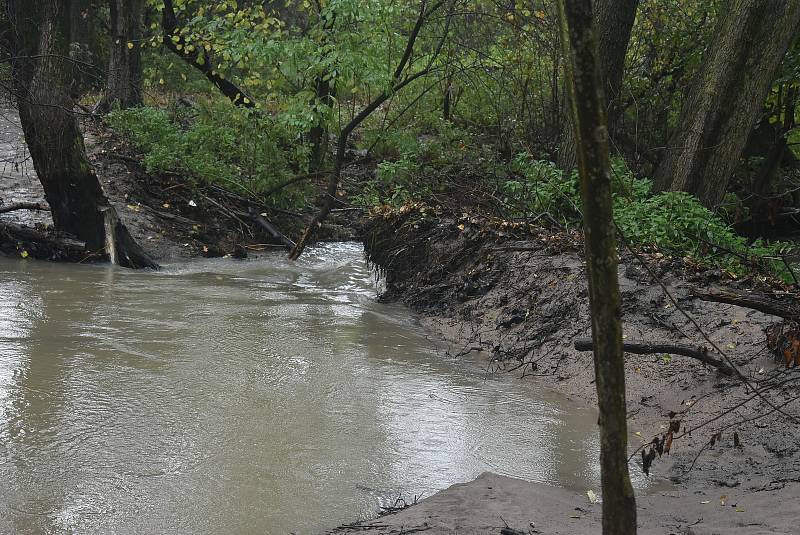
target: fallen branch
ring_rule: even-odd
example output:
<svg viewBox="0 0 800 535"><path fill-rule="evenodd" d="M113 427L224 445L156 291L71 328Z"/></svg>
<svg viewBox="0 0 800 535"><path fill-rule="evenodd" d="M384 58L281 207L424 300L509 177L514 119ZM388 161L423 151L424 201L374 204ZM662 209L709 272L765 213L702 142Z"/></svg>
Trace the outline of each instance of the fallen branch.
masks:
<svg viewBox="0 0 800 535"><path fill-rule="evenodd" d="M48 211L50 210L49 206L45 203L33 202L16 202L18 203L4 204L0 205L0 214L18 210L29 210Z"/></svg>
<svg viewBox="0 0 800 535"><path fill-rule="evenodd" d="M289 252L297 245L293 241L281 232L275 225L268 221L265 217L251 209L250 215L254 222L255 222L264 229L274 238L279 240Z"/></svg>
<svg viewBox="0 0 800 535"><path fill-rule="evenodd" d="M722 360L710 355L706 349L674 344L659 344L635 343L623 342L623 352L635 354L671 354L684 356L693 358L718 369L720 373L730 376L735 372ZM593 351L593 343L591 339L576 339L574 343L575 349L579 351Z"/></svg>
<svg viewBox="0 0 800 535"><path fill-rule="evenodd" d="M211 67L214 63L208 52L202 47L188 47L177 17L172 0L164 0L162 15L163 44L185 62L199 71L235 105L244 108L255 108L255 101L236 85L222 76Z"/></svg>
<svg viewBox="0 0 800 535"><path fill-rule="evenodd" d="M727 289L717 289L703 290L695 288L690 291L692 296L704 301L715 302L734 305L752 309L768 314L775 315L794 322L800 322L800 306L795 299L790 297L791 300L784 301L774 298L740 292Z"/></svg>

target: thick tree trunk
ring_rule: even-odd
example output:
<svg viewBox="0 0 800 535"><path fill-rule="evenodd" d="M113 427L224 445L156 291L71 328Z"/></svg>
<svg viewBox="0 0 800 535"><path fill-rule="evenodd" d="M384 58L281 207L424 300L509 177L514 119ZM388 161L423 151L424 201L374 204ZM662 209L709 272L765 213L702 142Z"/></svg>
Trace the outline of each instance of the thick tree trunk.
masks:
<svg viewBox="0 0 800 535"><path fill-rule="evenodd" d="M700 70L696 73L683 106L677 128L669 143L669 149L656 174L656 189L693 192L706 206L715 207L722 200L727 190L729 180L737 164L770 89L773 77L798 29L800 22L800 0L730 0L721 14L713 41L706 51Z"/></svg>
<svg viewBox="0 0 800 535"><path fill-rule="evenodd" d="M635 498L629 476L627 460L627 434L624 361L622 339L621 304L617 272L618 266L616 234L613 219L610 158L597 41L594 31L590 0L559 0L563 43L567 60L567 80L577 151L578 170L580 175L585 235L585 247L592 327L592 335L599 414L601 476L603 499L603 534L608 535L632 535L637 531Z"/></svg>
<svg viewBox="0 0 800 535"><path fill-rule="evenodd" d="M123 109L143 104L143 78L141 54L144 0L109 0L111 34L109 60L106 92L94 111L105 113L109 111L116 105Z"/></svg>
<svg viewBox="0 0 800 535"><path fill-rule="evenodd" d="M102 256L106 254L106 213L113 210L103 192L97 177L86 157L82 134L72 110L73 103L68 93L70 68L67 53L69 30L69 0L45 0L34 2L27 0L10 0L9 4L13 27L13 58L12 65L16 96L25 139L37 174L43 186L56 229L73 235L86 244L87 248ZM116 236L116 248L120 264L129 267L158 267L133 240L124 226L117 222L114 229Z"/></svg>
<svg viewBox="0 0 800 535"><path fill-rule="evenodd" d="M606 102L606 112L611 138L614 139L621 112L619 108L626 54L639 0L592 0L594 25L598 34L601 76ZM559 154L559 168L570 170L576 167L576 145L568 106Z"/></svg>

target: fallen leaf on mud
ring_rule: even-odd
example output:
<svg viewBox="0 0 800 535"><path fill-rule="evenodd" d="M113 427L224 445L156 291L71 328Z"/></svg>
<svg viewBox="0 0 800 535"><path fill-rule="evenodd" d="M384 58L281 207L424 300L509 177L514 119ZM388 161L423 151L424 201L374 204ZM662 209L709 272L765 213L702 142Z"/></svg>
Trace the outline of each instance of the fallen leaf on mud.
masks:
<svg viewBox="0 0 800 535"><path fill-rule="evenodd" d="M740 512L745 512L745 509L741 507L736 507L735 512L742 513Z"/></svg>
<svg viewBox="0 0 800 535"><path fill-rule="evenodd" d="M635 432L635 435L641 437L641 433L642 432L639 431Z"/></svg>
<svg viewBox="0 0 800 535"><path fill-rule="evenodd" d="M162 204L163 208L170 208L170 204L168 203L164 203Z"/></svg>
<svg viewBox="0 0 800 535"><path fill-rule="evenodd" d="M578 519L582 518L581 515L573 514L569 516L571 517L569 518Z"/></svg>
<svg viewBox="0 0 800 535"><path fill-rule="evenodd" d="M598 498L596 494L593 490L588 490L587 492L587 496L589 503L594 504L598 503Z"/></svg>
<svg viewBox="0 0 800 535"><path fill-rule="evenodd" d="M726 496L728 495L721 495L719 501L720 499L720 505L723 506L725 505L728 497Z"/></svg>
<svg viewBox="0 0 800 535"><path fill-rule="evenodd" d="M709 504L710 502L710 500L705 500L700 502L702 504Z"/></svg>

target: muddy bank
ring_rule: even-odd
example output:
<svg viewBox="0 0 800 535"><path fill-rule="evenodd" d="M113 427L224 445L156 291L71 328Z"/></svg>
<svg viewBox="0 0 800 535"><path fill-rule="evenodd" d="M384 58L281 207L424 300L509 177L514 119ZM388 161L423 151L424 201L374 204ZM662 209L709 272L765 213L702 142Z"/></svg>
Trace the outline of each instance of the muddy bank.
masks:
<svg viewBox="0 0 800 535"><path fill-rule="evenodd" d="M765 348L765 329L780 322L780 318L736 306L698 301L689 295L692 288L720 285L748 290L758 281L736 281L717 270L703 270L690 262L651 254L644 258L658 281L631 256L623 256L619 272L623 303L625 342L658 342L709 348L715 342L747 379L746 383L685 356L661 355L626 355L631 470L643 470L640 448L655 438L663 439L672 421L681 423L670 453L654 459L648 478L669 480L676 486L670 493L652 498L639 496L642 504L657 513L653 532L698 533L719 532L728 524L704 513L702 501L727 503L721 509L732 516L745 514L728 506L749 499L753 532L786 532L785 515L800 516L795 498L800 475L799 412L800 371L784 369ZM396 212L386 211L375 216L365 241L368 256L383 273L388 287L383 299L403 302L421 314L423 325L450 341L453 356L480 351L490 369L510 371L588 403L595 403L592 356L572 348L575 339L591 335L580 235L569 232L549 232L526 225L492 221L468 214L448 215L420 205ZM687 512L690 504L698 505L697 519ZM507 507L517 506L512 498Z"/></svg>
<svg viewBox="0 0 800 535"><path fill-rule="evenodd" d="M394 535L423 532L427 535L455 534L482 534L525 535L538 533L556 535L585 535L601 533L601 505L590 503L587 496L566 490L489 473L485 473L469 483L457 484L407 509L367 522L343 526L333 532L337 534L369 534ZM750 493L737 489L726 491L724 505L716 492L699 491L690 493L679 490L637 496L639 534L683 533L692 535L735 534L796 533L796 509L776 507L769 493ZM800 485L792 484L792 491L798 492Z"/></svg>

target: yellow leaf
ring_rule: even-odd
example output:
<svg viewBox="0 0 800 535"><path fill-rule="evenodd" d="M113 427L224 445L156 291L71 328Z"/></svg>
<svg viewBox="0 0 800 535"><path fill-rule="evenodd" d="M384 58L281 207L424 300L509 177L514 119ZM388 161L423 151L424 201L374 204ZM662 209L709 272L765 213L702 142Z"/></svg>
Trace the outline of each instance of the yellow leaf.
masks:
<svg viewBox="0 0 800 535"><path fill-rule="evenodd" d="M127 45L128 49L132 49L134 48L134 44L132 42L128 42Z"/></svg>
<svg viewBox="0 0 800 535"><path fill-rule="evenodd" d="M20 255L22 258L26 258L30 255L29 254L27 251L23 250L20 254Z"/></svg>

